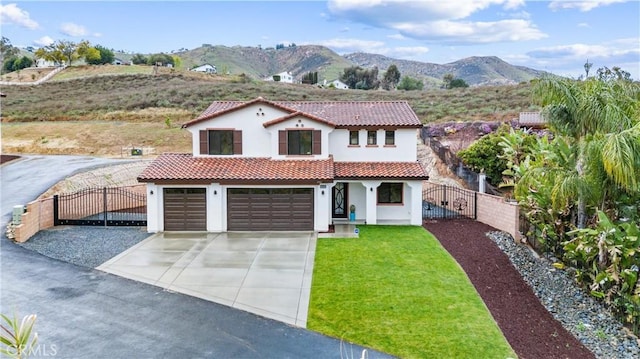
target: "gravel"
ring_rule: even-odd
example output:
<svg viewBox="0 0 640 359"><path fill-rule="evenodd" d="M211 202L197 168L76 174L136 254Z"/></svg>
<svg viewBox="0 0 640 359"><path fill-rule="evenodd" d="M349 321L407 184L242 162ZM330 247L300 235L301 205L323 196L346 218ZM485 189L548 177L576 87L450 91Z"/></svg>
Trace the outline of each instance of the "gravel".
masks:
<svg viewBox="0 0 640 359"><path fill-rule="evenodd" d="M77 226L59 226L41 231L25 242L16 244L49 257L84 267L95 268L151 235L146 232L146 227L99 227Z"/></svg>
<svg viewBox="0 0 640 359"><path fill-rule="evenodd" d="M516 244L509 234L502 232L489 232L488 235L509 258L522 277L529 285L545 307L561 324L599 358L640 358L640 341L612 315L608 309L577 286L570 270L559 270L552 266L553 262L558 261L554 258L547 259L539 256L527 246Z"/></svg>

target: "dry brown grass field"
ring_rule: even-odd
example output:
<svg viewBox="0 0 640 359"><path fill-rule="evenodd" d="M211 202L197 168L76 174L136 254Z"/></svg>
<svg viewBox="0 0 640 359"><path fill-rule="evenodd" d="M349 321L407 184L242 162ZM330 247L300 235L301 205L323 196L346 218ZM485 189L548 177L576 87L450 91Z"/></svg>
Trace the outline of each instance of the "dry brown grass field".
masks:
<svg viewBox="0 0 640 359"><path fill-rule="evenodd" d="M249 100L261 96L270 100L356 101L377 100L407 100L424 123L460 121L510 121L520 112L532 110L528 84L446 90L441 89L420 91L374 91L323 89L316 86L267 82L241 76L218 76L165 68L156 69L146 66L74 66L64 70L45 83L37 86L3 86L2 92L8 96L1 99L2 139L2 153L88 154L119 157L124 146L151 147L157 153L172 151L190 151L190 138L185 130L180 129L180 125L196 116L215 100Z"/></svg>

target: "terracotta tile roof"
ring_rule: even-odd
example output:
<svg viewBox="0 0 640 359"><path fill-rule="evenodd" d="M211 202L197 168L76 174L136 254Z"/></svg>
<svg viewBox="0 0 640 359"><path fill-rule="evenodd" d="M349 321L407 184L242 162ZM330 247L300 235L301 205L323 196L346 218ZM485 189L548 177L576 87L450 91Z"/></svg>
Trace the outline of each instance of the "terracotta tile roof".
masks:
<svg viewBox="0 0 640 359"><path fill-rule="evenodd" d="M184 124L183 128L253 104L261 103L277 107L290 113L301 112L333 124L337 127L355 127L378 126L387 127L422 127L422 123L406 101L322 101L318 102L310 101L269 101L260 97L247 102L237 101L215 101L197 118Z"/></svg>
<svg viewBox="0 0 640 359"><path fill-rule="evenodd" d="M375 179L379 178L388 179L428 179L428 174L422 165L418 162L335 162L334 167L335 179Z"/></svg>
<svg viewBox="0 0 640 359"><path fill-rule="evenodd" d="M422 124L415 113L406 101L328 101L326 102L277 102L282 106L306 113L326 120L335 123L337 127L380 126L405 127L422 127Z"/></svg>
<svg viewBox="0 0 640 359"><path fill-rule="evenodd" d="M300 116L316 121L327 124L334 127L336 126L336 124L321 118L298 111L279 118L277 118L267 122L263 123L263 125L265 128L287 120Z"/></svg>
<svg viewBox="0 0 640 359"><path fill-rule="evenodd" d="M276 160L269 158L243 157L194 157L190 154L167 153L160 156L151 163L141 174L138 178L138 182L194 182L209 183L214 181L227 182L244 182L249 183L272 182L276 181L284 183L291 182L329 182L333 180L333 162L332 158L320 160Z"/></svg>

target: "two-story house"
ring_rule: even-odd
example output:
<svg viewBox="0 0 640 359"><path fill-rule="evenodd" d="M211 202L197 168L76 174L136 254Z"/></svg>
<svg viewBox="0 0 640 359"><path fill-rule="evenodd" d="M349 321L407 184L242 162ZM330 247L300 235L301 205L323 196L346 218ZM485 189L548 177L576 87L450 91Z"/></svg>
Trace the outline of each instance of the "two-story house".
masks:
<svg viewBox="0 0 640 359"><path fill-rule="evenodd" d="M248 102L230 101L215 101L198 117L182 126L192 133L193 145L191 154L167 153L157 157L137 179L147 184L148 232L171 231L191 231L300 230L327 231L332 223L349 220L350 206L355 206L355 220L369 224L407 224L420 225L422 220L422 181L428 178L425 170L417 160L416 131L422 124L406 101L382 102L275 102L259 98Z"/></svg>

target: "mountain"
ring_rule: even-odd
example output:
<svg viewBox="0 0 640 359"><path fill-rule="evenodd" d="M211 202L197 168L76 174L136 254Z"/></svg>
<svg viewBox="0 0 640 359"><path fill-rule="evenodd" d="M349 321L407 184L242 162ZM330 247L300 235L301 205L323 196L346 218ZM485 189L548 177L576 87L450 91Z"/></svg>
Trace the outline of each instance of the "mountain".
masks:
<svg viewBox="0 0 640 359"><path fill-rule="evenodd" d="M342 73L343 69L353 65L351 62L326 47L313 45L298 46L294 45L278 49L272 48L249 47L233 46L235 47L205 45L192 50L175 53L182 58L184 67L191 68L202 64L209 63L216 66L219 73L246 74L259 79L265 78L284 71L289 71L299 80L303 74L313 71L318 71L320 79L334 80Z"/></svg>
<svg viewBox="0 0 640 359"><path fill-rule="evenodd" d="M300 80L305 73L318 71L318 80L333 80L339 78L345 68L356 65L366 68L377 66L381 77L390 64L396 64L401 74L422 79L427 87L440 87L443 76L448 73L464 80L470 85L486 85L517 84L541 76L544 72L524 67L514 66L494 56L484 57L470 57L446 64L438 64L395 59L381 55L366 53L355 53L341 56L324 46L312 45L291 45L280 48L245 47L239 46L229 47L225 46L204 44L200 47L189 50L182 50L171 53L180 57L184 68L191 68L208 63L216 66L219 73L245 74L257 79L263 79L284 71L290 71L296 79Z"/></svg>
<svg viewBox="0 0 640 359"><path fill-rule="evenodd" d="M480 57L470 57L446 64L437 64L406 60L399 60L376 54L362 53L354 53L343 56L358 66L367 67L377 66L382 73L392 64L396 65L401 74L421 78L427 83L434 85L441 83L443 76L448 73L453 74L455 78L461 78L470 85L485 85L514 84L527 81L542 76L545 72L521 66L514 66L494 56Z"/></svg>

